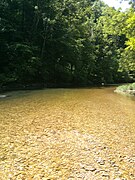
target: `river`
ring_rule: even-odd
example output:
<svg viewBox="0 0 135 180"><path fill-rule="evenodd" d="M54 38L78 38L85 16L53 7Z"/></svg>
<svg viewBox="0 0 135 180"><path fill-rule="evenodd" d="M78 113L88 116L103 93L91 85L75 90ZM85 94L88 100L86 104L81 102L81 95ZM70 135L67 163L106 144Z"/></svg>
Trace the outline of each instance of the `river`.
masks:
<svg viewBox="0 0 135 180"><path fill-rule="evenodd" d="M110 88L90 88L68 89L50 89L30 91L20 91L7 93L10 97L0 99L0 138L1 142L0 149L0 179L4 180L9 179L17 180L18 179L47 179L89 179L95 180L110 179L118 179L129 180L135 179L135 97L128 97L114 93L114 88Z"/></svg>

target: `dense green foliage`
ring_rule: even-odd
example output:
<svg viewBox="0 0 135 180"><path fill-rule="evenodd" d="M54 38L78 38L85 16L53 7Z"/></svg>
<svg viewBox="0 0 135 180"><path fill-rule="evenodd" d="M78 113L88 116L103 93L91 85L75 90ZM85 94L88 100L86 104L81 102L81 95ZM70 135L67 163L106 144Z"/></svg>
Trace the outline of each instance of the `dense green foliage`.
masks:
<svg viewBox="0 0 135 180"><path fill-rule="evenodd" d="M131 83L133 84L123 85L116 88L115 92L124 94L128 95L132 95L135 96L135 83Z"/></svg>
<svg viewBox="0 0 135 180"><path fill-rule="evenodd" d="M117 90L125 91L130 90L135 90L135 83L131 83L133 84L124 85L117 87Z"/></svg>
<svg viewBox="0 0 135 180"><path fill-rule="evenodd" d="M0 82L1 86L8 85L21 84L25 85L30 84L35 84L54 85L58 86L63 85L88 85L106 83L122 82L133 81L135 77L135 12L133 2L131 9L124 12L109 7L99 0L35 0L1 0L0 4Z"/></svg>

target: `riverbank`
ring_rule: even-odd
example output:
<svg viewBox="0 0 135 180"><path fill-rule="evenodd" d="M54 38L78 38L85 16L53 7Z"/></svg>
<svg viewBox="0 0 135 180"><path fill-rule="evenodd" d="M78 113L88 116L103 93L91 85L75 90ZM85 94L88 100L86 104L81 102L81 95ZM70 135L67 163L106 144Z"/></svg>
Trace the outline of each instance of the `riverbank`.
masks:
<svg viewBox="0 0 135 180"><path fill-rule="evenodd" d="M34 83L32 84L15 84L1 85L0 88L0 92L1 94L13 91L32 90L38 90L52 88L91 88L100 87L98 88L105 87L116 87L122 85L121 83L113 84L97 83L99 84L80 84L64 83L58 84L48 83L46 84L42 83L36 84L38 83L34 84ZM2 98L6 96L0 95L0 99L2 96Z"/></svg>
<svg viewBox="0 0 135 180"><path fill-rule="evenodd" d="M89 86L84 85L80 85L76 86L78 85L68 84L60 84L57 86L53 84L38 84L22 85L8 86L4 86L1 88L0 89L0 99L7 98L12 96L16 94L19 95L17 94L22 94L22 92L24 93L30 91L38 90L53 89L64 89L62 88L67 89L65 88L72 89L80 89L84 88L82 89L89 88L87 89L99 88L99 89L107 87L116 87L122 84L106 84L102 83L102 84L89 85Z"/></svg>
<svg viewBox="0 0 135 180"><path fill-rule="evenodd" d="M135 96L135 83L130 84L126 85L118 86L114 92L126 95Z"/></svg>

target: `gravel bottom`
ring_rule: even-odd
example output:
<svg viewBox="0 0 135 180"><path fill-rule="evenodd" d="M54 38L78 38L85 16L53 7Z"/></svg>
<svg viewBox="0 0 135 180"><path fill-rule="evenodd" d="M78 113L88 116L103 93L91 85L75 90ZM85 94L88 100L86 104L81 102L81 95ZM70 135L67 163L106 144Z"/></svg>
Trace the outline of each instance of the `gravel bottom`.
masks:
<svg viewBox="0 0 135 180"><path fill-rule="evenodd" d="M0 153L0 179L3 180L55 180L64 179L75 180L79 179L90 180L109 180L107 179L116 180L135 180L135 156L123 155L117 152L114 152L111 148L100 141L95 137L89 134L82 133L78 131L74 130L52 130L48 128L41 132L30 133L30 132L25 130L20 134L11 134L7 137L3 137L1 142Z"/></svg>

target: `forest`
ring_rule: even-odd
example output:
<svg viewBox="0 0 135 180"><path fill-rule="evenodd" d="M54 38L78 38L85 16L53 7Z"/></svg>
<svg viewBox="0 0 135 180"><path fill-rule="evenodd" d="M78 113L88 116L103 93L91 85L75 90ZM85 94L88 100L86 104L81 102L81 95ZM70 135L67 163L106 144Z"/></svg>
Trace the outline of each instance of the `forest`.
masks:
<svg viewBox="0 0 135 180"><path fill-rule="evenodd" d="M131 7L125 11L113 8L108 6L99 0L1 0L0 3L0 88L7 87L40 85L45 87L90 86L104 84L135 82L135 1L129 1Z"/></svg>

